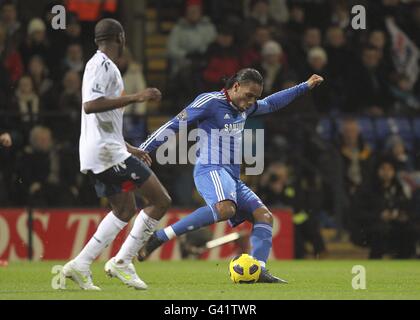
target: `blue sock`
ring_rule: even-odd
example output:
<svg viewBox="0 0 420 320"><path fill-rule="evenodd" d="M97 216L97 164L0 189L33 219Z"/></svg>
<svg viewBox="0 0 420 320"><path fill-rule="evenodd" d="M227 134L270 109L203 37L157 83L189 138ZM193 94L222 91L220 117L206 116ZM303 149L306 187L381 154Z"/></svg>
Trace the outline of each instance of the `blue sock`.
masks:
<svg viewBox="0 0 420 320"><path fill-rule="evenodd" d="M253 229L250 240L251 244L251 255L259 261L264 269L269 255L272 245L272 226L268 224L262 223L254 223Z"/></svg>
<svg viewBox="0 0 420 320"><path fill-rule="evenodd" d="M172 225L165 228L161 229L156 232L156 236L162 241L167 241L171 239L176 236L179 236L183 234L200 228L206 226L213 224L218 221L218 217L215 211L213 211L208 205L203 207L199 208L187 216Z"/></svg>

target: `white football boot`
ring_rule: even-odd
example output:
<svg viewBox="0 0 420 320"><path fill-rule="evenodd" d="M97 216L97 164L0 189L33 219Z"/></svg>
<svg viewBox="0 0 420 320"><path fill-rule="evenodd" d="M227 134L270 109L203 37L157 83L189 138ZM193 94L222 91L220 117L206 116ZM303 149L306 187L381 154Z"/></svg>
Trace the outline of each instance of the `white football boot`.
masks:
<svg viewBox="0 0 420 320"><path fill-rule="evenodd" d="M66 265L65 264L62 270L62 274L67 278L69 278L79 285L80 288L84 290L98 291L102 290L100 288L94 285L92 279L92 275L90 271L83 271L77 268L75 264L74 260L69 261Z"/></svg>
<svg viewBox="0 0 420 320"><path fill-rule="evenodd" d="M147 289L146 283L141 280L138 276L135 269L134 265L131 263L127 265L116 264L115 258L111 258L105 265L105 270L106 274L110 277L116 277L129 287L133 287L138 290L143 290Z"/></svg>

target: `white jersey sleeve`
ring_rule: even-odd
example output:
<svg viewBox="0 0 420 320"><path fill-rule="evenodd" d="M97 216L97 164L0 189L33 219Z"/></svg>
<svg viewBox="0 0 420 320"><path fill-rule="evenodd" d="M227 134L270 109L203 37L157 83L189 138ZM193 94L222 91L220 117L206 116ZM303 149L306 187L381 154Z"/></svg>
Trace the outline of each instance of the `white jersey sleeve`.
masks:
<svg viewBox="0 0 420 320"><path fill-rule="evenodd" d="M88 64L85 70L83 88L83 103L95 100L99 98L109 96L112 91L112 86L115 85L115 80L116 80L114 68L110 68L110 61L105 60L101 63L94 63Z"/></svg>

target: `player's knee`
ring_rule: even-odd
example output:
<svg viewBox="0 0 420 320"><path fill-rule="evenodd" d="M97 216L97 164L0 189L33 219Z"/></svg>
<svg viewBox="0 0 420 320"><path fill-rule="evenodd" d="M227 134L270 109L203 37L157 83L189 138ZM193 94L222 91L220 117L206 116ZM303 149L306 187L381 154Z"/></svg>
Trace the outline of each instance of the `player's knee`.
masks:
<svg viewBox="0 0 420 320"><path fill-rule="evenodd" d="M273 226L273 216L271 212L267 210L261 210L261 211L254 213L254 219L256 223L264 223Z"/></svg>
<svg viewBox="0 0 420 320"><path fill-rule="evenodd" d="M219 221L227 220L231 218L235 215L236 211L236 207L234 203L230 201L225 201L216 204L216 208L219 216Z"/></svg>
<svg viewBox="0 0 420 320"><path fill-rule="evenodd" d="M119 219L122 221L127 222L129 222L134 215L136 214L136 210L134 209L124 209L117 212L114 212L114 215Z"/></svg>

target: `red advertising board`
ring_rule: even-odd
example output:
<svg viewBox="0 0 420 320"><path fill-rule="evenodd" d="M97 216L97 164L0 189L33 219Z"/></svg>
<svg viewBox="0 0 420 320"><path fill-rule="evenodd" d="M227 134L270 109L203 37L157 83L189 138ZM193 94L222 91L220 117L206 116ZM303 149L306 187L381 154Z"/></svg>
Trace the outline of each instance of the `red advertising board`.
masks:
<svg viewBox="0 0 420 320"><path fill-rule="evenodd" d="M32 239L33 260L67 260L77 255L96 230L97 226L107 212L103 210L81 209L50 209L46 210L34 210L32 217L33 224ZM0 214L0 260L22 260L27 259L29 246L29 213L24 209L1 209ZM293 224L290 212L283 210L274 210L273 247L270 259L293 259ZM170 241L154 252L150 259L160 260L180 259L180 251L176 239ZM201 258L216 260L229 258L238 253L238 246L234 243L230 243L215 248L204 254ZM231 228L227 223L223 222L211 226L215 238L240 230L250 232L252 227L249 223L245 223L235 228ZM102 254L98 259L106 260L116 254L131 227L129 224L119 235L112 244ZM173 223L193 210L170 210L162 220L160 226L163 227Z"/></svg>

